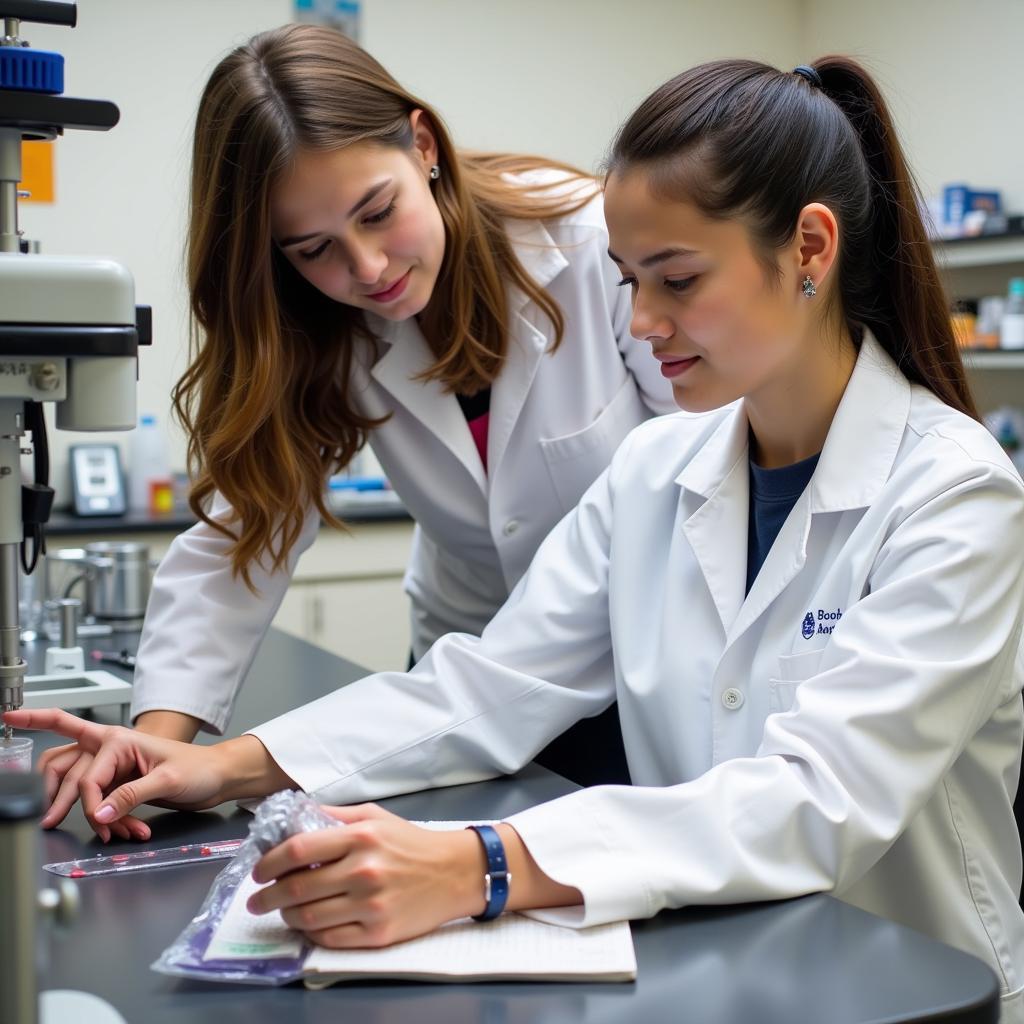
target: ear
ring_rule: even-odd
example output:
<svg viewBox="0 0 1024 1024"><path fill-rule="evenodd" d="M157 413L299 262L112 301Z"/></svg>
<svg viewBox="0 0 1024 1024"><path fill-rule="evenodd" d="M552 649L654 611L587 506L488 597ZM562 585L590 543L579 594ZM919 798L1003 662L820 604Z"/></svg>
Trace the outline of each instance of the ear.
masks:
<svg viewBox="0 0 1024 1024"><path fill-rule="evenodd" d="M421 109L415 109L410 115L410 124L413 136L413 155L422 166L424 172L429 174L431 167L438 163L438 149L436 135L430 117Z"/></svg>
<svg viewBox="0 0 1024 1024"><path fill-rule="evenodd" d="M794 242L794 256L797 262L798 282L809 276L819 290L827 277L838 255L838 240L839 232L837 220L831 209L823 204L815 202L807 205L800 211Z"/></svg>

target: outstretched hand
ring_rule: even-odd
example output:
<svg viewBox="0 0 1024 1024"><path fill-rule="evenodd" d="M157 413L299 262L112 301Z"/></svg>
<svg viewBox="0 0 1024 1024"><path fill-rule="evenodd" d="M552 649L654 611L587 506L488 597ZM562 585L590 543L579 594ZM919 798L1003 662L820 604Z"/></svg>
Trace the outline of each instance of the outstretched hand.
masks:
<svg viewBox="0 0 1024 1024"><path fill-rule="evenodd" d="M148 735L125 727L100 725L56 709L8 711L2 717L13 728L50 731L74 740L73 744L45 753L40 760L51 806L41 821L46 828L60 824L77 798L81 800L86 819L105 843L112 833L125 838L149 839L149 827L129 813L141 803L152 803L174 809L204 810L223 802L226 773L216 747L202 747Z"/></svg>

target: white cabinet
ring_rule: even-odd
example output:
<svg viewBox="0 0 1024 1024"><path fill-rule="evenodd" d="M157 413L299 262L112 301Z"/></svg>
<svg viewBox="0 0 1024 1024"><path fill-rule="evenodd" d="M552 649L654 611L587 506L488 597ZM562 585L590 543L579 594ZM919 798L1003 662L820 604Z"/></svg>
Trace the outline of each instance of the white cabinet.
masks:
<svg viewBox="0 0 1024 1024"><path fill-rule="evenodd" d="M1024 276L1024 235L963 240L947 243L934 243L936 258L952 298L977 298L987 295L1006 295L1010 277ZM1024 407L1024 353L994 350L979 350L965 352L965 360L977 403L983 413L1004 405Z"/></svg>
<svg viewBox="0 0 1024 1024"><path fill-rule="evenodd" d="M292 582L273 625L375 671L406 668L410 647L408 602L400 586L409 554L413 527L410 521L391 521L382 523L351 525L347 534L325 528L299 562Z"/></svg>
<svg viewBox="0 0 1024 1024"><path fill-rule="evenodd" d="M402 590L402 579L409 556L413 527L409 519L350 523L345 532L322 527L315 542L299 560L293 580L273 624L283 631L306 640L373 670L406 668L410 647L408 602ZM121 534L64 535L48 539L51 548L79 547L96 540L129 540L148 544L151 558L158 560L164 556L176 534L126 531Z"/></svg>

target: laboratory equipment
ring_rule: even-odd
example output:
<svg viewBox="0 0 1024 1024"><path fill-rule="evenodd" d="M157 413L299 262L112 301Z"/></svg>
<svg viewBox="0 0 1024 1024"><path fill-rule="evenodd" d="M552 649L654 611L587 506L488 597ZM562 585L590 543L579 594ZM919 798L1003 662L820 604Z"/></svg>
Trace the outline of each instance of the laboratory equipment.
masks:
<svg viewBox="0 0 1024 1024"><path fill-rule="evenodd" d="M35 979L40 917L59 926L74 918L78 907L77 890L73 882L61 879L56 889L37 890L36 883L38 820L43 810L43 784L39 774L0 774L0 892L0 1018L7 1024L68 1024L125 1024L123 1018L108 1004L95 996L82 992L63 990L45 992L37 997Z"/></svg>
<svg viewBox="0 0 1024 1024"><path fill-rule="evenodd" d="M56 596L52 568L57 564L69 565L81 570L64 583L60 590L65 597L84 580L86 613L93 619L115 625L119 631L141 629L150 590L152 563L147 545L139 542L96 541L81 548L61 549L48 557L45 575L47 582L45 593Z"/></svg>
<svg viewBox="0 0 1024 1024"><path fill-rule="evenodd" d="M53 0L0 0L0 15L4 20L0 86L0 709L20 708L25 702L25 663L20 654L18 610L19 556L26 573L30 573L43 546L43 530L52 502L42 401L57 402L56 427L77 430L128 430L134 428L138 344L148 342L149 317L135 308L132 276L116 262L102 258L54 257L31 253L18 228L18 185L21 178L21 140L52 140L68 128L107 130L118 122L118 108L108 101L77 99L59 95L63 85L63 60L58 54L30 50L20 36L22 20L74 26L77 5ZM33 454L35 480L27 485L21 481L20 456ZM79 708L95 705L94 685L82 685ZM22 448L26 432L32 433L32 449Z"/></svg>
<svg viewBox="0 0 1024 1024"><path fill-rule="evenodd" d="M127 506L125 483L120 461L120 451L117 445L106 443L75 445L70 447L69 452L73 506L75 514L81 516L111 516L125 513Z"/></svg>
<svg viewBox="0 0 1024 1024"><path fill-rule="evenodd" d="M3 34L0 40L0 710L15 709L77 682L79 708L103 703L102 686L87 679L90 674L26 679L26 664L19 651L19 564L30 575L45 547L43 530L53 501L42 402L56 402L56 427L74 430L126 430L134 428L138 345L149 341L149 316L135 307L133 278L125 268L109 259L39 255L18 228L18 206L22 140L52 141L68 128L104 131L116 125L120 114L113 102L63 97L63 58L57 53L31 49L21 35L22 21L75 27L77 4L55 0L0 0ZM36 997L36 895L34 881L34 845L43 796L35 774L0 776L0 1014L6 1024L75 1020L80 1023L121 1020L107 1004L82 992ZM33 455L33 482L22 482L21 454ZM22 780L34 780L35 788L10 786ZM26 432L31 434L31 448L23 447Z"/></svg>
<svg viewBox="0 0 1024 1024"><path fill-rule="evenodd" d="M78 617L82 602L78 598L62 598L53 602L56 606L60 622L60 638L57 645L47 648L45 655L45 672L47 676L57 674L80 673L84 672L84 651L77 643Z"/></svg>
<svg viewBox="0 0 1024 1024"><path fill-rule="evenodd" d="M232 839L203 843L197 843L159 849L149 849L48 864L44 865L44 870L57 875L77 879L105 875L135 872L231 858L244 843L245 839Z"/></svg>
<svg viewBox="0 0 1024 1024"><path fill-rule="evenodd" d="M30 772L32 767L32 754L34 743L32 737L13 737L9 739L0 739L0 773L18 772L23 773Z"/></svg>

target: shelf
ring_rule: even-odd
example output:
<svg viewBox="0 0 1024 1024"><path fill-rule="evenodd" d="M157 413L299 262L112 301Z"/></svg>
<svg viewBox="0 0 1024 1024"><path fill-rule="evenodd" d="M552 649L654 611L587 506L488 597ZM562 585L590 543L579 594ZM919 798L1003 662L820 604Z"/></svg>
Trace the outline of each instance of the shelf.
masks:
<svg viewBox="0 0 1024 1024"><path fill-rule="evenodd" d="M970 370L991 370L1024 369L1024 351L1006 351L982 349L978 350L961 350L966 367Z"/></svg>
<svg viewBox="0 0 1024 1024"><path fill-rule="evenodd" d="M1024 235L1010 235L1008 236L983 236L932 242L933 251L941 269L952 269L1007 264L1024 263Z"/></svg>

